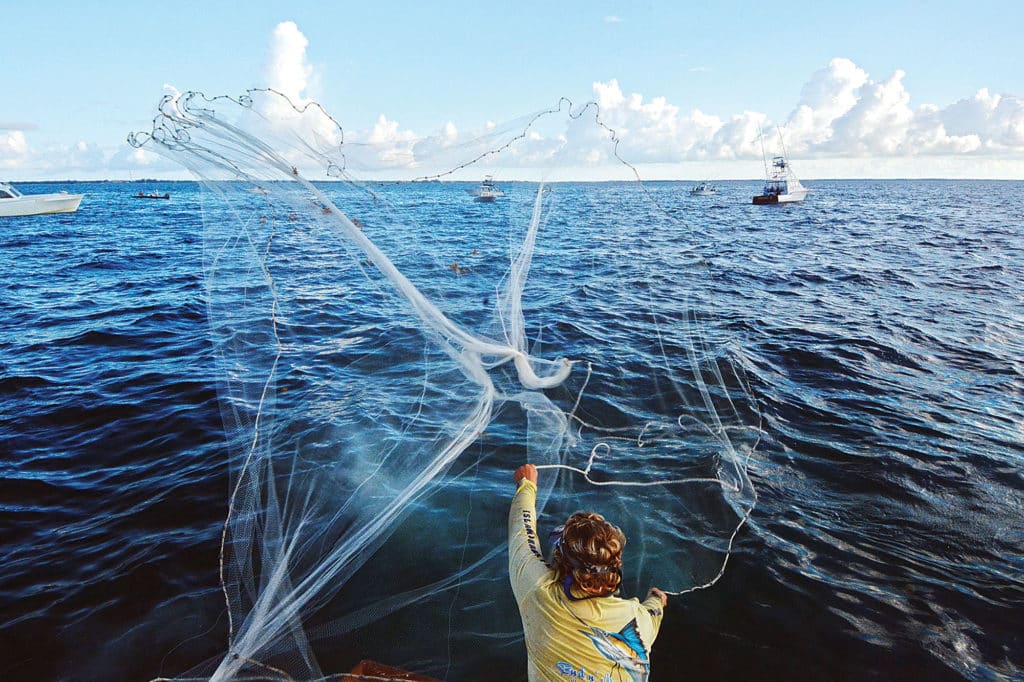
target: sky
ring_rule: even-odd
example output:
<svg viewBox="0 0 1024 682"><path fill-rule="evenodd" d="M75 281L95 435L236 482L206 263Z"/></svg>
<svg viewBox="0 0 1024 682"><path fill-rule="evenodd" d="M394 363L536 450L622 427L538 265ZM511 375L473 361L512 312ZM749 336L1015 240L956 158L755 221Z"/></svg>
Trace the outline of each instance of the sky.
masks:
<svg viewBox="0 0 1024 682"><path fill-rule="evenodd" d="M170 162L125 143L128 133L147 130L164 92L198 90L208 94L239 94L251 87L275 87L301 101L317 100L357 138L391 137L398 146L428 136L512 120L557 103L560 97L598 102L603 118L623 139L623 154L648 179L763 178L759 129L780 130L789 158L802 178L958 177L1024 179L1024 58L1019 48L1024 2L958 2L730 2L431 2L232 3L187 1L142 5L110 0L104 3L22 3L0 21L0 178L12 181L189 177Z"/></svg>

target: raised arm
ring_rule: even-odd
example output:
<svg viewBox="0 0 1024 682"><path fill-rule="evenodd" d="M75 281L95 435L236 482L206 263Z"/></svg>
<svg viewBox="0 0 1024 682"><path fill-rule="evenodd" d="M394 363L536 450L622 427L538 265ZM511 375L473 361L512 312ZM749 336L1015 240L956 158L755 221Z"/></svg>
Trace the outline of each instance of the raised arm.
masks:
<svg viewBox="0 0 1024 682"><path fill-rule="evenodd" d="M509 553L509 574L513 591L518 603L525 593L541 581L549 570L544 561L536 528L536 514L537 468L532 465L524 465L515 471L514 477L517 487L510 509L508 521Z"/></svg>
<svg viewBox="0 0 1024 682"><path fill-rule="evenodd" d="M647 597L641 604L642 607L651 621L651 625L655 638L659 631L664 615L664 610L667 605L668 598L666 593L659 589L651 587ZM649 646L654 643L652 641Z"/></svg>

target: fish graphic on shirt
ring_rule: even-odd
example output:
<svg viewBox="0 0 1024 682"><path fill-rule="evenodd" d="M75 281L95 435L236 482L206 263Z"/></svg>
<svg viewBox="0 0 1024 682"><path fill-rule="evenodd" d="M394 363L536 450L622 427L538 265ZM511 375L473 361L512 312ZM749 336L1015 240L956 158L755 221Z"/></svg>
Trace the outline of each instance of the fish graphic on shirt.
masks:
<svg viewBox="0 0 1024 682"><path fill-rule="evenodd" d="M610 632L594 627L590 627L590 632L583 631L590 639L597 650L601 655L626 671L633 682L647 682L650 666L647 652L640 635L635 617L618 632Z"/></svg>

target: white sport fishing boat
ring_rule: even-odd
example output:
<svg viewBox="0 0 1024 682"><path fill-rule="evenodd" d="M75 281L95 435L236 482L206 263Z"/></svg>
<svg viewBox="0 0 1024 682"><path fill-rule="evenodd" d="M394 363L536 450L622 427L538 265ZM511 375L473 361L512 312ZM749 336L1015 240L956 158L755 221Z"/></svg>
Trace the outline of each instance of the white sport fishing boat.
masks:
<svg viewBox="0 0 1024 682"><path fill-rule="evenodd" d="M690 189L690 194L696 196L709 196L717 194L717 188L713 185L706 181L702 181Z"/></svg>
<svg viewBox="0 0 1024 682"><path fill-rule="evenodd" d="M810 191L802 185L786 160L786 152L781 129L777 129L782 155L773 157L769 168L765 151L763 134L760 135L762 154L765 161L766 180L762 193L753 197L753 204L760 205L780 204L802 202Z"/></svg>
<svg viewBox="0 0 1024 682"><path fill-rule="evenodd" d="M494 184L492 176L487 175L481 183L480 187L470 192L474 195L474 200L480 202L494 202L496 198L505 196L504 192Z"/></svg>
<svg viewBox="0 0 1024 682"><path fill-rule="evenodd" d="M0 183L0 217L7 217L76 212L84 194L70 194L66 192L30 195L25 195L7 183Z"/></svg>
<svg viewBox="0 0 1024 682"><path fill-rule="evenodd" d="M810 191L802 185L783 156L777 156L772 159L772 169L769 174L761 194L753 197L753 204L776 204L802 202Z"/></svg>

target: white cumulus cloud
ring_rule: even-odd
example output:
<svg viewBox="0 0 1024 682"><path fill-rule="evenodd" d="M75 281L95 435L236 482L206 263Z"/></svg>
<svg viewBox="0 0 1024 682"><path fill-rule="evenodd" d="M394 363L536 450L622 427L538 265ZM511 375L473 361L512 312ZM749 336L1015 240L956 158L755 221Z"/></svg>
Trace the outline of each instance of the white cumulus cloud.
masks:
<svg viewBox="0 0 1024 682"><path fill-rule="evenodd" d="M28 144L24 131L18 130L8 132L0 134L0 168L17 168L30 159L31 155L31 149Z"/></svg>
<svg viewBox="0 0 1024 682"><path fill-rule="evenodd" d="M784 127L790 151L818 158L861 158L865 157L906 158L940 155L981 155L1002 152L1024 157L1024 101L1014 96L991 95L987 89L980 89L974 97L962 99L944 108L931 104L911 106L911 95L903 84L905 73L898 69L885 80L875 81L849 59L833 59L826 68L815 73L804 87L800 101Z"/></svg>
<svg viewBox="0 0 1024 682"><path fill-rule="evenodd" d="M283 21L275 27L270 37L264 67L264 83L268 88L285 96L286 100L273 96L254 96L254 108L265 117L271 134L284 136L292 135L313 140L322 152L333 154L342 139L342 132L334 121L320 108L312 105L318 96L320 76L307 57L308 40L294 21ZM285 154L289 163L296 167L312 172L312 168L307 168L302 153Z"/></svg>
<svg viewBox="0 0 1024 682"><path fill-rule="evenodd" d="M278 24L273 31L268 49L264 75L267 86L284 94L297 104L308 103L309 89L314 77L314 68L307 62L306 53L309 41L293 21L285 21Z"/></svg>
<svg viewBox="0 0 1024 682"><path fill-rule="evenodd" d="M876 80L849 59L837 58L809 77L790 116L784 121L771 121L767 115L753 110L721 117L694 108L687 114L663 97L646 98L638 93L625 94L617 80L593 83L593 97L601 108L601 117L622 139L621 156L634 163L654 163L761 159L760 131L764 131L770 154L775 148L773 128L781 127L789 155L817 159L920 159L939 156L971 158L997 154L1013 159L1024 159L1024 100L1017 96L992 94L985 88L944 108L927 103L915 107L904 84L905 72L898 69L884 79Z"/></svg>
<svg viewBox="0 0 1024 682"><path fill-rule="evenodd" d="M617 80L613 79L605 83L597 82L592 85L594 100L600 109L600 116L605 125L614 130L621 142L621 150L635 163L669 161L686 152L682 142L682 127L684 123L680 117L678 107L669 103L665 97L656 97L645 103L642 95L635 93L625 96Z"/></svg>
<svg viewBox="0 0 1024 682"><path fill-rule="evenodd" d="M986 88L981 88L973 98L962 99L936 114L950 134L960 136L977 135L981 138L984 147L991 150L1010 149L1019 149L1024 146L1024 99L1015 96L990 94Z"/></svg>
<svg viewBox="0 0 1024 682"><path fill-rule="evenodd" d="M831 122L832 138L826 145L826 149L842 154L855 156L872 155L888 156L916 152L907 147L907 135L914 118L914 111L909 107L910 97L902 83L905 73L898 69L890 78L879 83L868 81L857 90L857 101L849 111Z"/></svg>
<svg viewBox="0 0 1024 682"><path fill-rule="evenodd" d="M859 90L868 80L868 74L848 59L836 58L827 67L815 72L804 86L796 109L791 115L786 127L787 133L794 144L817 145L827 143L832 137L831 123L849 112L857 104Z"/></svg>
<svg viewBox="0 0 1024 682"><path fill-rule="evenodd" d="M364 141L373 150L378 167L389 168L413 167L416 160L413 151L413 146L416 141L417 137L411 130L403 130L397 121L390 120L382 113L372 128L355 136L360 142Z"/></svg>
<svg viewBox="0 0 1024 682"><path fill-rule="evenodd" d="M685 160L721 159L726 160L759 156L758 126L765 123L766 115L755 112L742 112L724 120L696 109L683 116L678 106L670 103L665 97L655 97L646 101L640 93L624 94L616 79L604 83L598 82L593 84L594 99L600 108L600 114L604 123L615 131L621 141L619 154L632 163L670 163Z"/></svg>

